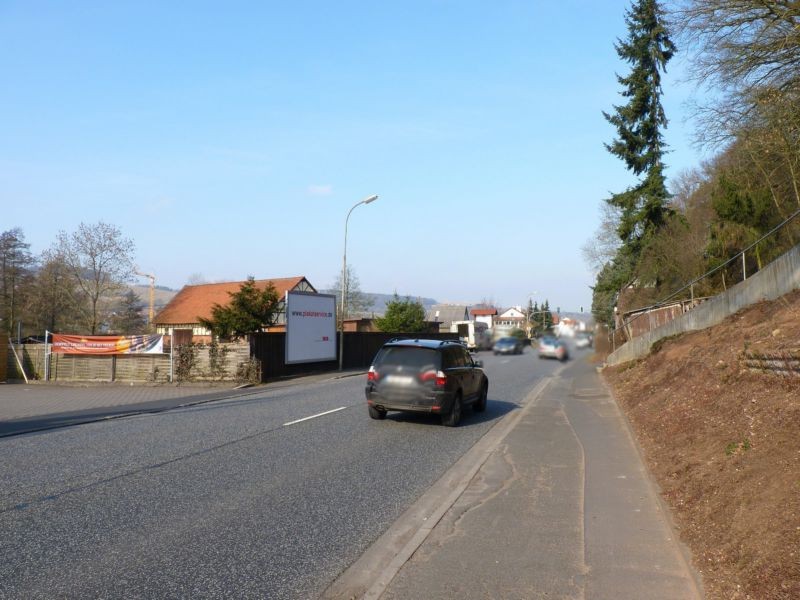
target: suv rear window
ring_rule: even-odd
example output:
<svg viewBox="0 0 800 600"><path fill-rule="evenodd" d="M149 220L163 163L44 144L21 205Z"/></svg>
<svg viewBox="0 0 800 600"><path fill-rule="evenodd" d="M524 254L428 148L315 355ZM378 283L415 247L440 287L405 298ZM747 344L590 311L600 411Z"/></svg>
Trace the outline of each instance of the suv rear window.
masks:
<svg viewBox="0 0 800 600"><path fill-rule="evenodd" d="M440 369L440 354L435 350L423 348L404 346L390 346L382 349L379 353L374 362L375 367L399 366L422 369Z"/></svg>
<svg viewBox="0 0 800 600"><path fill-rule="evenodd" d="M444 365L448 368L458 367L462 367L467 366L465 355L465 350L461 347L454 347L448 349L447 360L448 358L448 364Z"/></svg>

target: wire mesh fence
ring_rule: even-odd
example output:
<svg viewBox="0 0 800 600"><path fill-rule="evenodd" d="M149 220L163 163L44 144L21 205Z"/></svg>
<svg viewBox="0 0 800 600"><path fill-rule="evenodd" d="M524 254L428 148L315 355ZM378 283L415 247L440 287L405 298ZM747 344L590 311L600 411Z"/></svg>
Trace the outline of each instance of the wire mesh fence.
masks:
<svg viewBox="0 0 800 600"><path fill-rule="evenodd" d="M726 291L729 287L746 280L763 267L759 247L767 240L788 231L789 248L797 244L788 228L800 215L800 208L779 224L725 261L690 281L675 291L655 303L626 312L615 319L615 327L609 331L609 339L613 352L620 345L644 333L649 332L691 310L714 296L695 296L696 290L702 286L706 289L716 289L718 293ZM748 254L756 256L755 264L748 265ZM733 278L728 268L732 265L739 267L733 273ZM704 286L704 282L708 282L713 278L718 280Z"/></svg>

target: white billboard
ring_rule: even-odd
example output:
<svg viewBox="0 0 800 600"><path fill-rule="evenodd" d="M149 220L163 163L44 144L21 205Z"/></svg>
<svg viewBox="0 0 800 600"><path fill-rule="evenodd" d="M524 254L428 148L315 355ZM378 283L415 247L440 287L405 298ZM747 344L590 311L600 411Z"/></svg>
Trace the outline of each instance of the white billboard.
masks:
<svg viewBox="0 0 800 600"><path fill-rule="evenodd" d="M336 299L335 295L303 292L286 292L286 329L285 364L327 361L336 360Z"/></svg>

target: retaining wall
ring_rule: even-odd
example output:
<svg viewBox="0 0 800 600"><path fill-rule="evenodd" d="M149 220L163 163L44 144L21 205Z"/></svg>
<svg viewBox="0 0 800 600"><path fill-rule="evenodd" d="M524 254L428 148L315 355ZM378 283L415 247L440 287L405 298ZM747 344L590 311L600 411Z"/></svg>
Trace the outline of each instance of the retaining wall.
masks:
<svg viewBox="0 0 800 600"><path fill-rule="evenodd" d="M690 331L705 329L719 323L729 316L746 307L761 301L775 299L800 287L800 244L750 277L670 322L627 342L606 358L607 365L616 365L640 358L648 354L653 343L663 338Z"/></svg>

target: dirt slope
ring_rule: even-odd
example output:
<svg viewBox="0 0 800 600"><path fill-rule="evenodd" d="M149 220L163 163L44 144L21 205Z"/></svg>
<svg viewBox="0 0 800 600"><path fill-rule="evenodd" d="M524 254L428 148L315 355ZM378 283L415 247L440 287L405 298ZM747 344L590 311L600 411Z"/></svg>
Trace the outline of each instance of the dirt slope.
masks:
<svg viewBox="0 0 800 600"><path fill-rule="evenodd" d="M800 373L790 376L749 369L748 357L763 355L800 356L800 290L775 301L760 303L741 311L716 327L666 340L646 359L603 370L635 431L651 471L673 511L683 541L692 549L696 567L702 574L708 599L800 599Z"/></svg>

